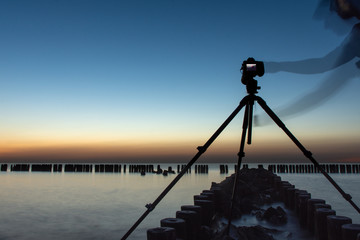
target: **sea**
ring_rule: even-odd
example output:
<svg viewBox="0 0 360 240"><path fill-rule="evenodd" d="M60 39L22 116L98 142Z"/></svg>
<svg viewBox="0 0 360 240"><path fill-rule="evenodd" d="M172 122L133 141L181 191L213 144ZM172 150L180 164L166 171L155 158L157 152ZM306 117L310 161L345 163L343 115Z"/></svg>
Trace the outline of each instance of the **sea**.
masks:
<svg viewBox="0 0 360 240"><path fill-rule="evenodd" d="M0 240L15 239L23 240L56 239L82 240L99 239L120 239L146 210L145 205L154 201L176 176L176 174L170 174L166 176L148 173L144 177L139 173L108 173L28 172L0 172ZM183 176L180 180L128 238L128 239L145 240L147 229L159 227L161 218L175 217L175 215L182 205L193 205L193 195L198 195L204 190L210 189L212 182L220 182L234 173L234 164L228 164L230 171L226 174L220 173L219 164L208 164L209 168L208 173L197 173L193 170ZM360 216L352 207L337 191L321 173L312 174L306 173L296 174L284 173L277 175L293 184L298 188L306 190L312 194L312 198L321 198L331 205L338 215L350 217L354 223L360 223ZM347 193L351 194L355 203L360 206L360 174L342 174L338 173L330 175L343 189ZM167 169L169 165L176 169L177 164L160 164L162 168ZM258 164L249 164L250 169ZM240 220L234 223L242 224Z"/></svg>

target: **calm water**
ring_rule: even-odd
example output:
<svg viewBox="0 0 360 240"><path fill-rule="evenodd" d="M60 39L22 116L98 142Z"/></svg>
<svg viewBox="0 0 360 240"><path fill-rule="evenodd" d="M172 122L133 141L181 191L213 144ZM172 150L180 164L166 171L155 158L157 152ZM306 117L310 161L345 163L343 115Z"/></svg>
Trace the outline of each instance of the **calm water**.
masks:
<svg viewBox="0 0 360 240"><path fill-rule="evenodd" d="M148 174L144 177L139 174L75 173L29 173L0 173L0 210L0 239L120 239L146 209L145 204L153 202L156 198L176 175L170 175L166 177L160 175ZM146 232L148 228L159 227L161 218L173 217L181 205L193 204L193 195L199 194L202 190L210 188L212 182L221 182L227 175L219 173L219 164L210 165L209 174L186 174L154 210L133 233L128 239L146 239ZM344 215L352 218L354 223L360 223L360 217L332 186L327 181L321 174L279 174L283 179L295 184L296 188L307 189L315 197L325 199L337 211L337 215ZM360 194L359 189L360 175L352 174L332 174L332 176L344 190L352 195L354 202L360 205ZM233 171L233 165L229 165L229 176ZM162 166L167 169L168 164Z"/></svg>

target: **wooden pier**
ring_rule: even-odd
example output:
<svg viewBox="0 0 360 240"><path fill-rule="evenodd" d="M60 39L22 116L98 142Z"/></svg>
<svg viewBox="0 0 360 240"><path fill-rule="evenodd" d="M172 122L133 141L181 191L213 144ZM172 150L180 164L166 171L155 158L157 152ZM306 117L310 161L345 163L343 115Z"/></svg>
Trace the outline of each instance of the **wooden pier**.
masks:
<svg viewBox="0 0 360 240"><path fill-rule="evenodd" d="M64 164L23 164L25 163L7 164L4 163L0 165L0 172L67 172L90 173L140 173L144 175L148 173L167 174L175 173L174 169L170 166L166 169L162 169L160 165L146 164L102 164L98 163L92 164L72 164L68 163ZM311 164L271 164L266 167L271 172L276 173L295 174L320 173L320 171ZM328 174L360 174L360 164L358 163L350 164L345 163L341 164L319 164ZM204 164L193 165L193 171L197 174L209 174L209 165ZM228 174L230 170L229 165L225 164L219 164L219 170L220 174ZM178 174L186 165L182 165L178 164L176 170ZM248 164L243 164L242 168L248 168ZM192 169L190 168L186 173L191 173ZM237 169L235 164L233 169ZM258 164L259 167L264 165Z"/></svg>
<svg viewBox="0 0 360 240"><path fill-rule="evenodd" d="M184 239L188 240L249 239L274 239L273 234L282 238L287 235L290 239L293 234L296 240L299 235L301 239L332 240L360 240L360 224L354 224L349 217L338 215L331 205L326 204L326 200L313 198L309 192L298 188L270 171L265 170L260 164L256 173L245 164L242 171L243 181L247 180L246 184L242 184L242 189L247 191L239 191L237 204L242 206L236 209L240 213L239 217L245 214L245 218L250 218L250 215L246 215L247 211L255 214L258 221L258 225L250 226L231 226L231 237L227 236L226 229L222 217L227 217L226 213L229 207L231 192L235 178L235 174L228 177L221 183L212 183L210 190L205 190L198 195L194 195L194 205L184 205L173 216L160 220L160 227L151 228L147 230L147 240L155 240L159 239L170 240ZM311 168L306 165L282 165L269 165L269 168L281 172L294 173L292 172L304 173L311 172ZM335 173L358 173L358 165L342 165L331 164L322 166L327 171ZM279 226L291 225L292 232L277 230ZM272 229L260 227L264 221L273 225ZM268 198L263 201L248 195L267 196ZM256 199L260 202L256 204L249 203L248 199ZM288 216L297 221L288 222ZM264 209L259 208L262 202ZM221 170L226 169L222 165ZM279 206L279 202L284 209Z"/></svg>

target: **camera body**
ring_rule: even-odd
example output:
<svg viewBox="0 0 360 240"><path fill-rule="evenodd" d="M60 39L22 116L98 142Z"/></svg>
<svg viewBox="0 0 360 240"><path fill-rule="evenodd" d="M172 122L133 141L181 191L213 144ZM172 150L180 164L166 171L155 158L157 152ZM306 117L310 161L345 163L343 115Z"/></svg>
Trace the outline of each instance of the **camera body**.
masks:
<svg viewBox="0 0 360 240"><path fill-rule="evenodd" d="M264 67L264 63L260 61L255 61L255 59L253 58L248 58L247 60L243 61L242 65L241 70L243 74L243 78L252 78L256 76L262 77L264 75L265 71ZM243 83L245 84L244 81Z"/></svg>
<svg viewBox="0 0 360 240"><path fill-rule="evenodd" d="M264 67L264 63L260 61L255 61L255 59L253 58L248 58L247 60L243 61L242 66L240 70L242 73L242 78L241 80L243 84L247 86L247 89L249 93L257 93L256 89L260 89L261 88L257 86L257 81L253 79L256 76L262 77L264 75L265 71Z"/></svg>

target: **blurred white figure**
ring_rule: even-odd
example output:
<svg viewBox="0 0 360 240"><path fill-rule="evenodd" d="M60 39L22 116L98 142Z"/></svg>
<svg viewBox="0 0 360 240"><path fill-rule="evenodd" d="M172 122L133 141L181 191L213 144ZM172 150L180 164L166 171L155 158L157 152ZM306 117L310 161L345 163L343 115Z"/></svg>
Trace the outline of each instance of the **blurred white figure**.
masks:
<svg viewBox="0 0 360 240"><path fill-rule="evenodd" d="M323 20L325 28L330 28L335 34L340 34L352 27L351 31L340 45L332 51L323 57L306 59L298 61L276 62L265 62L265 72L272 73L283 71L304 74L315 74L324 72L335 69L333 73L329 76L316 88L311 92L301 97L293 103L278 112L279 117L288 117L311 109L321 104L336 93L352 79L360 76L360 0L320 0L313 18ZM263 115L254 117L256 125L263 125L269 122Z"/></svg>

